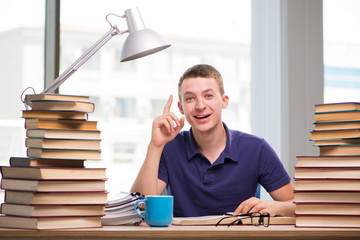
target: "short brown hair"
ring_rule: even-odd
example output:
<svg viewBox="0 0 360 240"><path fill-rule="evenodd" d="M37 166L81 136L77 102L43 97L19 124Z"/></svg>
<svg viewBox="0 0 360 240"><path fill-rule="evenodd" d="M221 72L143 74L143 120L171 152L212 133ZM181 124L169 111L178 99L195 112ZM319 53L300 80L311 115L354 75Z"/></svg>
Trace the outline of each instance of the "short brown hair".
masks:
<svg viewBox="0 0 360 240"><path fill-rule="evenodd" d="M206 77L211 77L215 79L218 84L221 96L222 94L223 96L225 92L224 90L224 86L222 77L219 71L212 66L211 65L203 64L198 64L186 70L180 78L178 84L178 90L179 100L181 100L180 92L180 88L184 80L188 78L203 77L208 78Z"/></svg>

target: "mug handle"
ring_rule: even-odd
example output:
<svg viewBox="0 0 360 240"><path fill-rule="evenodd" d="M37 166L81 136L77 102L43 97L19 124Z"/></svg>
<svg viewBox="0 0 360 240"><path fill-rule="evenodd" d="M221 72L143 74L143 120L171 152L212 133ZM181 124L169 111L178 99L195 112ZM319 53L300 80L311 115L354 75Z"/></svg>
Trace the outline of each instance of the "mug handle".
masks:
<svg viewBox="0 0 360 240"><path fill-rule="evenodd" d="M145 200L137 200L134 204L134 209L136 213L144 219L145 219L145 215L144 217L141 213L138 212L137 207L139 203L144 202L145 204Z"/></svg>

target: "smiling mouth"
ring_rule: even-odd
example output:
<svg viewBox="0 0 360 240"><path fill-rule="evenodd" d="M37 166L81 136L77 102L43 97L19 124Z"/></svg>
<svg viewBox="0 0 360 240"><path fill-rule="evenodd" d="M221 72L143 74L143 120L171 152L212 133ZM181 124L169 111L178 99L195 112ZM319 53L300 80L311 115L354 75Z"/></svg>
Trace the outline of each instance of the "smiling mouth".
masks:
<svg viewBox="0 0 360 240"><path fill-rule="evenodd" d="M199 116L193 116L197 119L204 119L210 116L210 113L209 115Z"/></svg>

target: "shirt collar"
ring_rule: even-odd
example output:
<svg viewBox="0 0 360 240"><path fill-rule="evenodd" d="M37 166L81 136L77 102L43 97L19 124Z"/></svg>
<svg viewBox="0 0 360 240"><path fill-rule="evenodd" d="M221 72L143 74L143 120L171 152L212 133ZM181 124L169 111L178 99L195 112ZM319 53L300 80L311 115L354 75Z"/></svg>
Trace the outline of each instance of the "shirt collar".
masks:
<svg viewBox="0 0 360 240"><path fill-rule="evenodd" d="M231 130L230 131L224 122L223 125L226 131L227 139L225 148L213 165L223 164L225 160L228 159L232 161L237 162L239 161L237 157L237 149L230 146L233 144L233 134ZM187 159L188 161L194 159L195 156L202 153L198 150L192 131L192 128L190 128L187 135Z"/></svg>

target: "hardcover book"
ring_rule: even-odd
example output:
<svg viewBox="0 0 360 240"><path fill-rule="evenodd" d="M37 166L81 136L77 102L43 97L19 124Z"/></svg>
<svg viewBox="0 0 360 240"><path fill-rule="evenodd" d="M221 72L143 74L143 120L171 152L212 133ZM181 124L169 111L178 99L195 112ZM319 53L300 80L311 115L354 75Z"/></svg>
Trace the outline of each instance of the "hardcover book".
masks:
<svg viewBox="0 0 360 240"><path fill-rule="evenodd" d="M30 138L37 138L58 139L80 139L87 140L85 139L92 140L100 140L101 138L101 132L97 130L85 131L87 130L66 129L28 129L26 132L26 136Z"/></svg>
<svg viewBox="0 0 360 240"><path fill-rule="evenodd" d="M295 190L294 193L295 196L294 201L296 203L360 203L360 190L354 191L299 191Z"/></svg>
<svg viewBox="0 0 360 240"><path fill-rule="evenodd" d="M360 214L360 204L344 203L297 203L296 206L295 214L304 215L330 215L328 214L335 215L355 215L359 216Z"/></svg>
<svg viewBox="0 0 360 240"><path fill-rule="evenodd" d="M333 103L317 104L315 106L315 111L316 113L323 112L343 111L360 110L360 102L341 102L337 103Z"/></svg>
<svg viewBox="0 0 360 240"><path fill-rule="evenodd" d="M360 227L360 215L355 216L353 215L341 215L343 216L337 215L296 215L296 223L295 227L332 227L337 228L341 227L346 228L356 228Z"/></svg>
<svg viewBox="0 0 360 240"><path fill-rule="evenodd" d="M347 145L326 146L319 146L321 156L334 156L341 155L356 156L360 155L360 144L349 144Z"/></svg>
<svg viewBox="0 0 360 240"><path fill-rule="evenodd" d="M7 190L5 193L5 203L21 204L32 205L60 205L58 204L67 205L105 205L107 201L107 192L45 192L36 192L22 191L18 191Z"/></svg>
<svg viewBox="0 0 360 240"><path fill-rule="evenodd" d="M87 120L89 115L85 112L69 111L48 111L42 110L44 111L30 110L23 110L22 113L22 118L29 118L48 119L66 119L83 120Z"/></svg>
<svg viewBox="0 0 360 240"><path fill-rule="evenodd" d="M101 227L101 217L83 217L85 216L79 217L26 217L10 216L6 215L4 216L0 216L0 227L9 228L14 228L29 229L38 230L57 229L80 228L90 228Z"/></svg>
<svg viewBox="0 0 360 240"><path fill-rule="evenodd" d="M339 155L335 156L297 156L297 160L296 167L360 167L360 155L356 156L346 156Z"/></svg>
<svg viewBox="0 0 360 240"><path fill-rule="evenodd" d="M18 179L13 179L1 178L1 189L8 190L26 191L43 192L78 192L99 191L105 191L105 180L40 180Z"/></svg>
<svg viewBox="0 0 360 240"><path fill-rule="evenodd" d="M13 167L64 167L83 168L84 166L84 162L87 160L79 159L44 159L38 158L18 157L10 157L9 161L9 165Z"/></svg>
<svg viewBox="0 0 360 240"><path fill-rule="evenodd" d="M55 129L82 130L89 130L93 131L98 130L97 127L97 121L75 120L68 120L46 119L25 119L25 129Z"/></svg>
<svg viewBox="0 0 360 240"><path fill-rule="evenodd" d="M3 178L25 179L48 180L73 180L77 179L78 180L102 180L106 179L106 173L105 168L72 168L50 167L30 167L32 168L24 167L17 167L1 166L1 173Z"/></svg>
<svg viewBox="0 0 360 240"><path fill-rule="evenodd" d="M94 103L88 102L77 101L59 100L32 100L31 102L31 106L32 110L48 110L69 111L77 111L90 113L94 112L95 107Z"/></svg>
<svg viewBox="0 0 360 240"><path fill-rule="evenodd" d="M324 122L343 121L360 121L360 110L353 110L349 111L345 111L327 112L315 113L315 121L318 122Z"/></svg>
<svg viewBox="0 0 360 240"><path fill-rule="evenodd" d="M31 148L55 149L79 149L86 150L100 150L100 140L93 140L71 139L56 139L34 138L28 138L26 139L25 140L25 146Z"/></svg>
<svg viewBox="0 0 360 240"><path fill-rule="evenodd" d="M43 94L28 94L25 96L25 100L29 101L36 100L61 100L74 101L78 101L89 102L89 96L73 95L55 94L45 93Z"/></svg>
<svg viewBox="0 0 360 240"><path fill-rule="evenodd" d="M18 204L2 203L1 208L1 213L14 216L33 217L53 217L66 216L70 217L91 216L104 216L104 205L24 205Z"/></svg>
<svg viewBox="0 0 360 240"><path fill-rule="evenodd" d="M101 158L101 151L99 150L95 150L73 149L55 149L33 148L28 148L27 151L27 156L30 157L34 158L61 159L73 159L94 160L100 160Z"/></svg>
<svg viewBox="0 0 360 240"><path fill-rule="evenodd" d="M314 129L315 131L330 130L335 130L354 129L360 129L360 121L340 121L336 122L315 122L314 125Z"/></svg>
<svg viewBox="0 0 360 240"><path fill-rule="evenodd" d="M326 179L319 179L295 178L295 190L300 191L355 191L360 190L360 179L338 179L334 180Z"/></svg>
<svg viewBox="0 0 360 240"><path fill-rule="evenodd" d="M350 167L295 167L295 178L298 179L360 179L360 168Z"/></svg>

